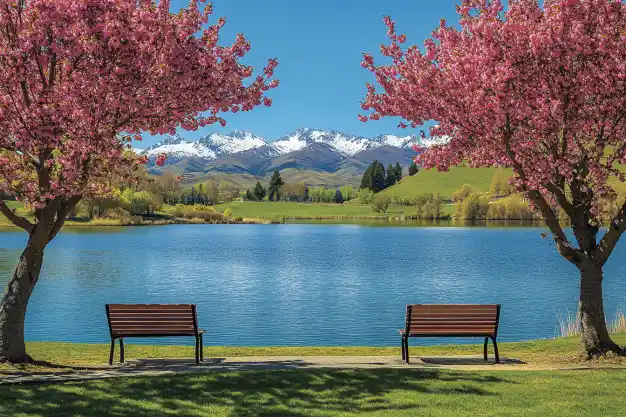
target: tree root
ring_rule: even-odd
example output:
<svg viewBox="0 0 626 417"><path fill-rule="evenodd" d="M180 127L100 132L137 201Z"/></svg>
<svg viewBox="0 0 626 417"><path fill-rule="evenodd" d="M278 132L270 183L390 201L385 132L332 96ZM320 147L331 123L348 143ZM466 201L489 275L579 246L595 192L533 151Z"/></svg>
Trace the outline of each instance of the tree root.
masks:
<svg viewBox="0 0 626 417"><path fill-rule="evenodd" d="M588 360L601 359L613 356L626 357L626 349L622 348L614 343L603 343L598 347L590 351L586 349L586 359Z"/></svg>
<svg viewBox="0 0 626 417"><path fill-rule="evenodd" d="M7 364L23 365L26 364L36 364L36 362L30 355L26 354L26 356L22 358L17 359L4 357L5 356L0 356L0 363Z"/></svg>

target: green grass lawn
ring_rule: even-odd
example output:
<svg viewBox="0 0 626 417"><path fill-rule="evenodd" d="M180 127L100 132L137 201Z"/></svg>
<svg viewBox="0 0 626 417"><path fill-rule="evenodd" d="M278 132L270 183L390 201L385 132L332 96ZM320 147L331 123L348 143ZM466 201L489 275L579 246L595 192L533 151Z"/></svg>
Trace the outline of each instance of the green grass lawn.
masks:
<svg viewBox="0 0 626 417"><path fill-rule="evenodd" d="M246 356L375 356L400 355L399 338L398 346L388 347L216 347L208 346L204 348L206 358ZM538 340L525 342L507 342L499 343L500 355L515 358L530 364L578 363L582 360L579 351L579 337L574 337ZM51 363L58 367L69 366L97 366L108 363L109 344L83 344L48 342L27 342L27 351L35 360ZM136 344L129 340L126 346L126 355L127 359L138 358L192 358L194 354L194 346L170 346L166 345L156 346ZM482 355L482 344L450 344L431 346L411 346L411 355L442 356L469 355ZM12 367L0 363L0 374L17 370L22 371L51 371L40 366ZM619 345L626 345L626 333L615 333L612 337ZM622 357L609 362L622 364Z"/></svg>
<svg viewBox="0 0 626 417"><path fill-rule="evenodd" d="M393 416L620 416L626 414L626 373L620 370L540 372L527 371L499 372L482 372L382 369L343 370L312 369L281 371L252 371L125 378L76 383L4 386L0 390L0 416L212 416L296 416Z"/></svg>
<svg viewBox="0 0 626 417"><path fill-rule="evenodd" d="M622 369L603 368L592 370L544 371L472 371L424 369L366 369L344 370L335 369L263 370L131 377L85 382L14 385L0 386L0 416L186 416L414 416L421 415L444 416L528 416L618 416L626 414L626 372ZM530 364L580 363L578 338L500 343L501 356L519 358ZM399 355L399 347L260 347L207 347L205 355L209 358L232 356L297 355ZM49 361L58 365L102 365L107 361L108 345L30 342L27 349L35 359ZM127 344L128 359L155 357L192 357L193 347L151 346ZM411 348L412 355L438 355L481 354L481 344L416 347ZM4 365L0 372L27 372L39 369L26 367L12 369ZM626 344L626 333L612 335L619 344ZM623 365L620 358L608 360L612 366Z"/></svg>

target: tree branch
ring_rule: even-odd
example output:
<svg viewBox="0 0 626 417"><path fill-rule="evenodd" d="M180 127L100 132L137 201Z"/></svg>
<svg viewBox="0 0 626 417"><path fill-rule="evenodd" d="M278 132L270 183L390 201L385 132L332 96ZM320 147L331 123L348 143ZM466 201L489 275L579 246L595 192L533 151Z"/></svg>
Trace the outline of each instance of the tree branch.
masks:
<svg viewBox="0 0 626 417"><path fill-rule="evenodd" d="M48 241L52 241L60 231L62 227L65 222L67 216L80 200L82 196L71 196L57 211L56 218L53 226L49 234Z"/></svg>
<svg viewBox="0 0 626 417"><path fill-rule="evenodd" d="M0 212L9 220L15 225L23 229L30 234L34 230L34 225L30 221L23 217L18 215L12 210L8 207L4 201L0 200Z"/></svg>
<svg viewBox="0 0 626 417"><path fill-rule="evenodd" d="M554 238L559 253L573 264L577 265L585 259L585 254L581 251L573 247L564 232L553 210L538 190L529 190L527 193L529 197L541 212Z"/></svg>
<svg viewBox="0 0 626 417"><path fill-rule="evenodd" d="M554 195L557 200L559 204L566 212L571 218L574 216L574 206L569 201L563 189L562 189L556 185L551 183L548 183L543 186Z"/></svg>
<svg viewBox="0 0 626 417"><path fill-rule="evenodd" d="M626 200L621 209L610 224L609 228L601 240L596 251L595 259L604 265L610 256L621 236L626 230Z"/></svg>

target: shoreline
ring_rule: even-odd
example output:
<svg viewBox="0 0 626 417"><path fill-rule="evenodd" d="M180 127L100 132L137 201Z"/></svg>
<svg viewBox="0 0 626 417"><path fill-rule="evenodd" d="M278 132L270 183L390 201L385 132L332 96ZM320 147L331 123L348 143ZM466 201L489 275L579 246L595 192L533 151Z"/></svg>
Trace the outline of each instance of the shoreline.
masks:
<svg viewBox="0 0 626 417"><path fill-rule="evenodd" d="M68 221L62 228L94 228L162 226L175 225L263 225L296 224L343 225L397 226L418 227L478 227L546 227L545 222L541 220L519 220L515 219L485 220L462 220L456 219L422 220L407 218L381 217L311 216L307 217L283 217L279 219L253 218L245 218L241 221L223 222L186 221L175 220L143 221L139 223L126 223L111 221L86 222ZM0 223L0 229L20 229L11 223Z"/></svg>

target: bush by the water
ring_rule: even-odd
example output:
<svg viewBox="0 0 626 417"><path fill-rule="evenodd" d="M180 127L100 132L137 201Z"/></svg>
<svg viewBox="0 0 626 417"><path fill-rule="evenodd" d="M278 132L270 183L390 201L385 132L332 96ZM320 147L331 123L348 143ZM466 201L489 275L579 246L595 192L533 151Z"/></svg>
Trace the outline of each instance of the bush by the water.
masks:
<svg viewBox="0 0 626 417"><path fill-rule="evenodd" d="M465 197L459 206L457 212L457 217L464 220L486 220L488 214L490 202L488 195L481 193L472 193Z"/></svg>
<svg viewBox="0 0 626 417"><path fill-rule="evenodd" d="M443 205L444 201L438 192L434 194L430 193L419 196L415 199L415 216L417 219L436 220L447 217L442 214Z"/></svg>
<svg viewBox="0 0 626 417"><path fill-rule="evenodd" d="M488 208L488 220L535 220L537 217L527 202L522 199L519 195L514 195L507 198L498 200L491 203Z"/></svg>
<svg viewBox="0 0 626 417"><path fill-rule="evenodd" d="M372 200L372 205L371 203L372 209L373 211L379 213L381 212L386 213L389 208L391 204L391 199L389 196L383 195L376 195Z"/></svg>
<svg viewBox="0 0 626 417"><path fill-rule="evenodd" d="M141 224L143 220L141 216L137 216L133 215L126 210L120 207L115 208L106 210L103 214L91 220L93 225L130 225Z"/></svg>
<svg viewBox="0 0 626 417"><path fill-rule="evenodd" d="M228 218L223 214L215 211L215 209L211 207L202 205L185 205L177 204L172 214L174 217L192 220L199 220L211 223L228 223Z"/></svg>

